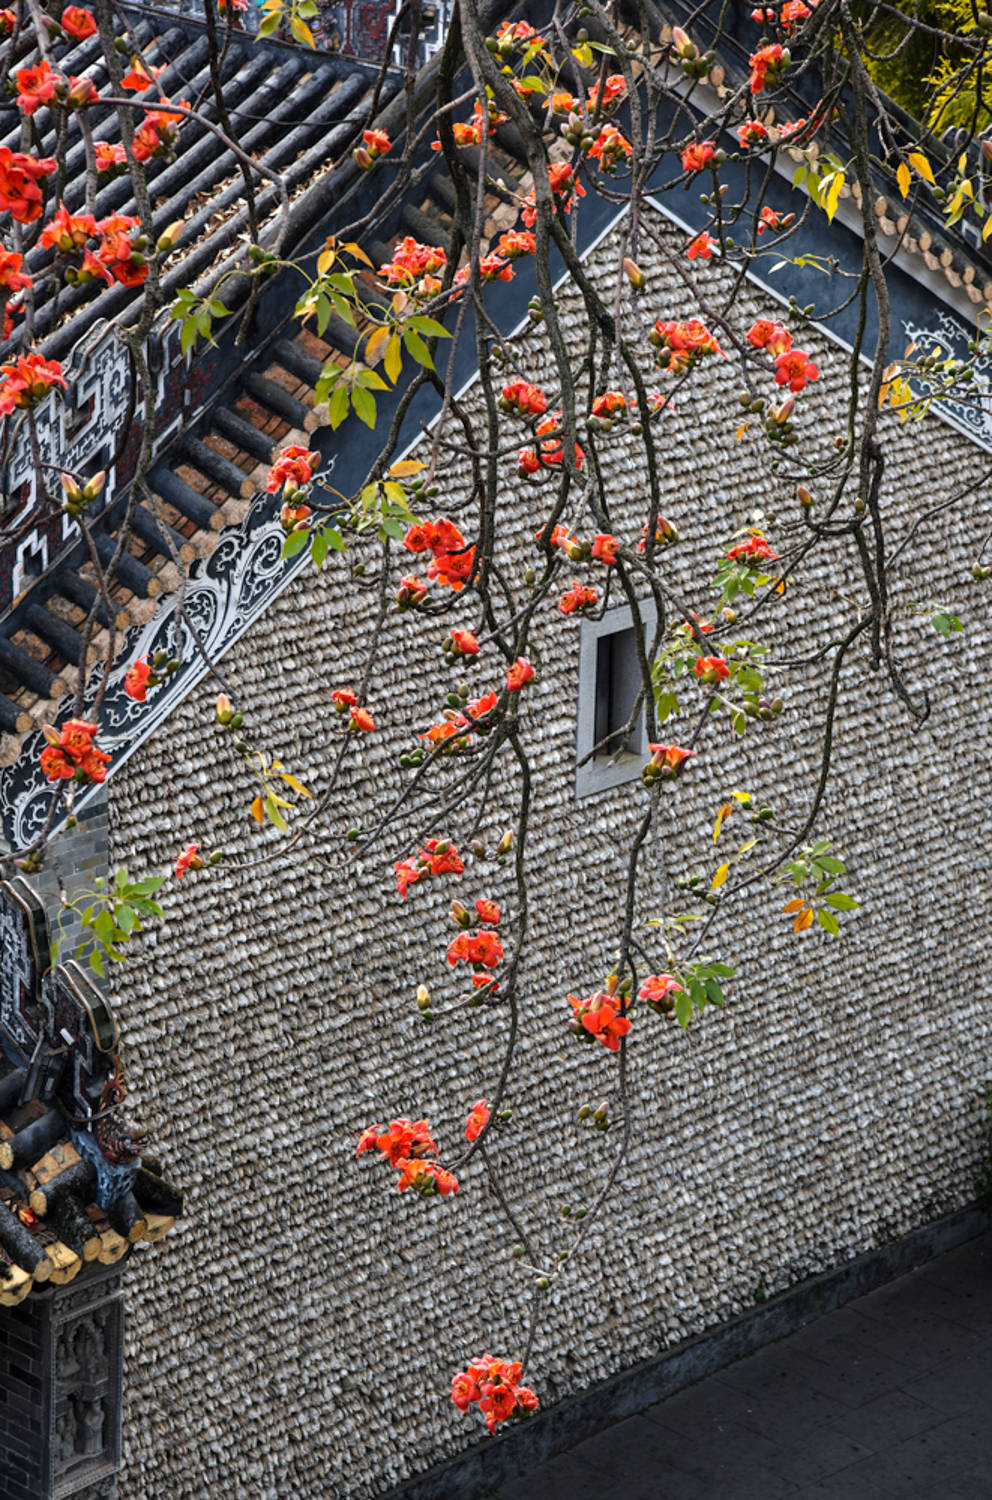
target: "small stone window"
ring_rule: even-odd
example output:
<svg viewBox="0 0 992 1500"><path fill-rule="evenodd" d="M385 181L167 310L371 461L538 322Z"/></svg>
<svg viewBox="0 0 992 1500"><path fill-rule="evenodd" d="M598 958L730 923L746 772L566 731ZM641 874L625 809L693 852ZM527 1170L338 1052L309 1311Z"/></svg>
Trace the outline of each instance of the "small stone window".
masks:
<svg viewBox="0 0 992 1500"><path fill-rule="evenodd" d="M647 752L643 711L630 732L623 734L642 683L631 608L627 606L610 611L600 620L583 619L580 623L580 644L576 795L581 797L630 781L639 775ZM656 617L653 602L645 601L639 606L645 633L653 629ZM600 746L595 755L587 759L594 746Z"/></svg>

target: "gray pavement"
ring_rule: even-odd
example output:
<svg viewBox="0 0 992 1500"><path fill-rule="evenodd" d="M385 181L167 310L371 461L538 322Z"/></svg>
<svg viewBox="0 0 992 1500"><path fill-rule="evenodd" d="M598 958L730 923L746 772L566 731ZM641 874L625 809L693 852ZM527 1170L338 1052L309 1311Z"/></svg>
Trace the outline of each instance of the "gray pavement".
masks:
<svg viewBox="0 0 992 1500"><path fill-rule="evenodd" d="M500 1487L497 1500L775 1500L784 1496L818 1500L992 1500L992 1233L986 1233L644 1411L591 1437L558 1458Z"/></svg>

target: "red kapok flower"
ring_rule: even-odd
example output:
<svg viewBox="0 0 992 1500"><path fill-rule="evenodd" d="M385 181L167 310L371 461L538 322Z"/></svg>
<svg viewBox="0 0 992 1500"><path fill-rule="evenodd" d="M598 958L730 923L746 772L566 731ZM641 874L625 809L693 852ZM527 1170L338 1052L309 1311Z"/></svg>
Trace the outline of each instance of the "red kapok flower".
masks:
<svg viewBox="0 0 992 1500"><path fill-rule="evenodd" d="M619 1015L619 1002L617 998L604 992L597 992L589 996L581 998L569 994L567 998L574 1013L570 1028L578 1035L598 1040L610 1051L619 1051L621 1038L629 1033L632 1024L628 1018Z"/></svg>
<svg viewBox="0 0 992 1500"><path fill-rule="evenodd" d="M597 83L588 92L586 101L589 112L594 114L597 108L607 109L617 102L626 92L627 84L623 74L617 73L606 76L601 85Z"/></svg>
<svg viewBox="0 0 992 1500"><path fill-rule="evenodd" d="M373 1148L379 1150L383 1159L391 1166L397 1166L402 1159L421 1159L429 1155L436 1154L437 1148L426 1120L412 1121L405 1118L392 1120L388 1129L380 1125L373 1125L361 1133L356 1155Z"/></svg>
<svg viewBox="0 0 992 1500"><path fill-rule="evenodd" d="M749 119L739 126L737 132L740 145L744 147L763 145L768 139L768 130L761 121L754 119Z"/></svg>
<svg viewBox="0 0 992 1500"><path fill-rule="evenodd" d="M704 231L695 237L686 249L687 259L701 258L709 261L714 253L719 247L718 243L709 233Z"/></svg>
<svg viewBox="0 0 992 1500"><path fill-rule="evenodd" d="M757 230L759 237L767 228L776 233L788 228L795 222L795 213L782 214L775 211L765 204L761 211Z"/></svg>
<svg viewBox="0 0 992 1500"><path fill-rule="evenodd" d="M79 42L97 33L97 26L93 14L85 8L69 4L62 12L61 25L64 31Z"/></svg>
<svg viewBox="0 0 992 1500"><path fill-rule="evenodd" d="M611 534L597 534L594 539L591 551L591 557L607 566L614 564L617 559L620 543L618 539Z"/></svg>
<svg viewBox="0 0 992 1500"><path fill-rule="evenodd" d="M790 391L797 394L804 390L807 383L816 381L819 376L818 368L803 351L793 349L778 355L775 361L775 383L781 386L788 385Z"/></svg>
<svg viewBox="0 0 992 1500"><path fill-rule="evenodd" d="M647 745L652 757L643 770L642 777L649 786L655 779L672 780L677 776L687 758L696 755L695 751L685 749L674 744L652 744Z"/></svg>
<svg viewBox="0 0 992 1500"><path fill-rule="evenodd" d="M7 251L0 247L0 289L11 293L32 285L32 277L21 270L23 258L22 254L15 252Z"/></svg>
<svg viewBox="0 0 992 1500"><path fill-rule="evenodd" d="M639 988L638 996L647 1003L650 1008L658 1013L671 1013L675 1006L674 996L683 990L681 984L674 976L666 974L648 976Z"/></svg>
<svg viewBox="0 0 992 1500"><path fill-rule="evenodd" d="M0 414L8 415L15 409L22 409L33 406L43 399L54 386L59 385L64 388L66 384L59 361L47 361L39 353L27 353L0 367Z"/></svg>
<svg viewBox="0 0 992 1500"><path fill-rule="evenodd" d="M450 632L450 636L454 650L458 654L464 656L478 655L480 649L478 640L473 632L453 628Z"/></svg>
<svg viewBox="0 0 992 1500"><path fill-rule="evenodd" d="M697 172L704 169L713 159L716 153L716 143L712 140L692 143L681 152L681 162L684 171Z"/></svg>
<svg viewBox="0 0 992 1500"><path fill-rule="evenodd" d="M699 656L696 661L693 668L695 674L704 682L711 685L730 676L730 667L724 658L716 656Z"/></svg>
<svg viewBox="0 0 992 1500"><path fill-rule="evenodd" d="M658 362L669 373L680 373L696 364L703 357L715 354L721 357L726 357L716 339L698 318L682 321L657 321L648 339L656 349Z"/></svg>
<svg viewBox="0 0 992 1500"><path fill-rule="evenodd" d="M633 155L633 148L629 140L612 124L607 124L600 132L588 152L590 158L597 161L601 171L612 176L619 167Z"/></svg>
<svg viewBox="0 0 992 1500"><path fill-rule="evenodd" d="M25 115L32 115L40 105L50 102L57 92L65 89L67 82L63 75L54 72L46 59L42 59L36 66L18 70L16 74L17 92L17 104Z"/></svg>
<svg viewBox="0 0 992 1500"><path fill-rule="evenodd" d="M405 609L419 605L427 597L429 590L428 585L421 579L415 575L404 575L400 580L400 586L396 596L396 603L401 612Z"/></svg>
<svg viewBox="0 0 992 1500"><path fill-rule="evenodd" d="M447 952L447 961L454 966L460 961L469 963L476 967L494 969L502 961L504 954L501 942L495 932L483 931L472 933L462 931L450 943Z"/></svg>
<svg viewBox="0 0 992 1500"><path fill-rule="evenodd" d="M511 411L520 416L534 415L539 416L543 415L548 405L547 396L537 385L521 380L515 380L502 387L502 395L499 405L504 411Z"/></svg>
<svg viewBox="0 0 992 1500"><path fill-rule="evenodd" d="M558 610L564 615L569 615L579 610L584 610L595 606L599 598L598 591L594 588L581 585L577 582L573 582L572 588L561 597L558 604Z"/></svg>
<svg viewBox="0 0 992 1500"><path fill-rule="evenodd" d="M750 566L757 566L764 561L773 561L779 559L779 554L773 550L763 536L755 534L731 548L725 555L728 560L735 561L744 561Z"/></svg>
<svg viewBox="0 0 992 1500"><path fill-rule="evenodd" d="M268 493L276 493L284 484L291 483L302 488L308 486L320 462L320 455L300 445L289 445L280 450L275 462L269 470L266 488Z"/></svg>
<svg viewBox="0 0 992 1500"><path fill-rule="evenodd" d="M498 925L500 918L500 909L496 902L487 898L478 898L475 903L475 911L480 922L492 926Z"/></svg>
<svg viewBox="0 0 992 1500"><path fill-rule="evenodd" d="M356 694L350 689L334 690L331 695L332 701L340 714L351 709L357 705L358 701Z"/></svg>
<svg viewBox="0 0 992 1500"><path fill-rule="evenodd" d="M473 1107L467 1118L464 1132L466 1140L475 1141L490 1118L490 1111L484 1099L480 1100Z"/></svg>
<svg viewBox="0 0 992 1500"><path fill-rule="evenodd" d="M27 153L15 152L5 145L0 145L0 211L9 211L17 222L28 224L39 218L42 212L42 195L38 182L56 171L56 162L54 158L37 158Z"/></svg>
<svg viewBox="0 0 992 1500"><path fill-rule="evenodd" d="M536 676L533 666L524 658L518 657L507 673L506 678L507 690L511 692L519 691Z"/></svg>
<svg viewBox="0 0 992 1500"><path fill-rule="evenodd" d="M375 728L374 720L368 709L363 707L351 707L348 729L360 732L372 732Z"/></svg>
<svg viewBox="0 0 992 1500"><path fill-rule="evenodd" d="M769 85L773 85L785 70L792 59L779 43L762 47L749 58L750 69L749 86L751 94L756 94L764 90Z"/></svg>
<svg viewBox="0 0 992 1500"><path fill-rule="evenodd" d="M202 868L204 863L198 852L200 847L199 843L193 841L182 851L176 860L174 870L176 878L181 878L189 870L198 870Z"/></svg>
<svg viewBox="0 0 992 1500"><path fill-rule="evenodd" d="M363 130L363 143L373 161L390 150L392 143L387 132L381 129Z"/></svg>
<svg viewBox="0 0 992 1500"><path fill-rule="evenodd" d="M524 255L536 253L536 239L533 233L529 231L512 230L502 233L497 242L497 253L506 259L512 261Z"/></svg>
<svg viewBox="0 0 992 1500"><path fill-rule="evenodd" d="M776 356L790 350L792 342L790 333L781 323L768 319L758 319L745 337L755 348L767 350L771 354Z"/></svg>
<svg viewBox="0 0 992 1500"><path fill-rule="evenodd" d="M137 701L145 701L150 678L152 674L152 669L148 661L143 658L138 658L132 665L124 678L124 688L126 695Z"/></svg>
<svg viewBox="0 0 992 1500"><path fill-rule="evenodd" d="M457 1180L451 1172L442 1168L437 1162L400 1160L394 1163L400 1173L396 1186L397 1191L403 1192L411 1187L425 1196L441 1195L446 1196L460 1191Z"/></svg>

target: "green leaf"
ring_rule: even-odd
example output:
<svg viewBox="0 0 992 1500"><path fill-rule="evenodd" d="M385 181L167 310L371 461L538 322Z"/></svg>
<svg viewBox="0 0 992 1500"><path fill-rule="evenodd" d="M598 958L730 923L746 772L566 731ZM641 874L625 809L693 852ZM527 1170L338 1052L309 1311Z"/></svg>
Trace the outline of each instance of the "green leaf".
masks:
<svg viewBox="0 0 992 1500"><path fill-rule="evenodd" d="M352 391L351 396L352 403L356 414L370 429L374 428L376 420L376 404L374 396L362 386L356 385Z"/></svg>
<svg viewBox="0 0 992 1500"><path fill-rule="evenodd" d="M711 977L706 980L706 993L707 997L712 1004L719 1006L723 1006L724 1000L721 988L716 978Z"/></svg>
<svg viewBox="0 0 992 1500"><path fill-rule="evenodd" d="M346 543L337 528L325 527L322 532L327 538L330 547L339 552L344 552L346 549Z"/></svg>
<svg viewBox="0 0 992 1500"><path fill-rule="evenodd" d="M294 15L290 20L290 28L292 36L299 42L315 50L315 43L311 32L304 22Z"/></svg>
<svg viewBox="0 0 992 1500"><path fill-rule="evenodd" d="M89 964L92 970L101 977L105 977L105 967L102 956L98 948L94 946L89 955Z"/></svg>
<svg viewBox="0 0 992 1500"><path fill-rule="evenodd" d="M345 385L338 385L335 389L328 404L328 420L332 429L337 429L345 419L348 413L350 405L349 393Z"/></svg>
<svg viewBox="0 0 992 1500"><path fill-rule="evenodd" d="M310 532L305 529L300 531L293 531L287 536L282 549L282 558L286 559L294 557L303 551L310 541Z"/></svg>
<svg viewBox="0 0 992 1500"><path fill-rule="evenodd" d="M816 865L827 874L831 875L835 875L844 873L846 867L844 861L838 858L831 856L823 856L815 860Z"/></svg>
<svg viewBox="0 0 992 1500"><path fill-rule="evenodd" d="M332 290L330 294L334 307L338 314L345 323L354 328L356 326L353 309L347 298L337 291Z"/></svg>
<svg viewBox="0 0 992 1500"><path fill-rule="evenodd" d="M118 907L116 917L118 926L125 935L137 928L141 928L137 913L131 906L125 904Z"/></svg>
<svg viewBox="0 0 992 1500"><path fill-rule="evenodd" d="M451 338L451 333L437 320L425 315L417 315L408 320L406 327L416 329L423 333L437 337Z"/></svg>
<svg viewBox="0 0 992 1500"><path fill-rule="evenodd" d="M859 908L860 904L853 898L843 893L829 893L824 898L827 905L835 909L844 911Z"/></svg>
<svg viewBox="0 0 992 1500"><path fill-rule="evenodd" d="M264 800L264 812L278 830L285 833L289 827L275 797L270 793Z"/></svg>
<svg viewBox="0 0 992 1500"><path fill-rule="evenodd" d="M434 364L427 345L417 332L409 329L403 334L403 343L411 357L422 366L430 370L434 370Z"/></svg>
<svg viewBox="0 0 992 1500"><path fill-rule="evenodd" d="M271 36L277 29L282 18L281 13L277 11L269 14L260 21L257 32L259 36L266 37Z"/></svg>
<svg viewBox="0 0 992 1500"><path fill-rule="evenodd" d="M820 906L816 911L817 920L823 929L835 937L839 937L839 924L835 915L830 911Z"/></svg>
<svg viewBox="0 0 992 1500"><path fill-rule="evenodd" d="M181 330L180 339L180 346L182 354L188 354L194 343L197 337L197 329L195 320L188 318L184 323Z"/></svg>
<svg viewBox="0 0 992 1500"><path fill-rule="evenodd" d="M316 568L319 572L329 550L329 542L325 532L322 528L314 531L312 535L311 546L311 558Z"/></svg>
<svg viewBox="0 0 992 1500"><path fill-rule="evenodd" d="M396 518L391 517L387 517L383 522L380 528L380 538L387 536L397 539L402 539L406 533L406 526Z"/></svg>
<svg viewBox="0 0 992 1500"><path fill-rule="evenodd" d="M677 993L675 1004L675 1012L677 1021L684 1031L687 1027L693 1015L693 1006L689 995L684 989Z"/></svg>
<svg viewBox="0 0 992 1500"><path fill-rule="evenodd" d="M376 390L389 391L389 386L375 371L366 369L358 371L355 377L355 384L370 390Z"/></svg>

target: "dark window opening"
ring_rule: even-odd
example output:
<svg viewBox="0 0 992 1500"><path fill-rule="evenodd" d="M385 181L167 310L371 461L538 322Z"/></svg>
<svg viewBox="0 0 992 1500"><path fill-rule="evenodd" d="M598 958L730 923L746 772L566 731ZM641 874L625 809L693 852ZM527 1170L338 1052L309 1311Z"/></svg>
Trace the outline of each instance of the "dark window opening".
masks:
<svg viewBox="0 0 992 1500"><path fill-rule="evenodd" d="M597 757L612 757L624 751L637 751L640 736L637 723L628 729L631 713L641 685L635 633L631 627L599 638L597 644L594 742L597 746Z"/></svg>

